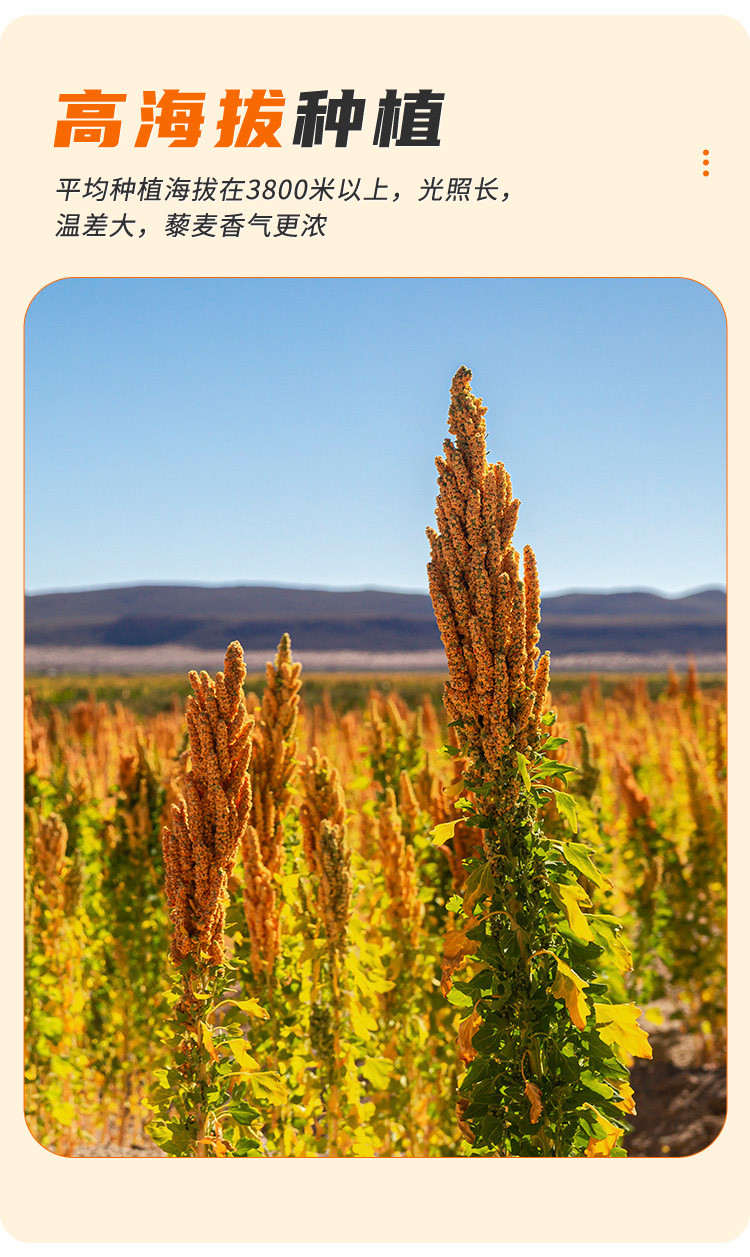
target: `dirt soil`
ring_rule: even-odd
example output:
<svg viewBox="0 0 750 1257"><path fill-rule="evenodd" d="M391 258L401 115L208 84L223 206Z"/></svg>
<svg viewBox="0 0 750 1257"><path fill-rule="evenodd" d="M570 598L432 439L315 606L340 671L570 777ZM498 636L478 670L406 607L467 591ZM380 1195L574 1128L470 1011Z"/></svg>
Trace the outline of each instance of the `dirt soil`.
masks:
<svg viewBox="0 0 750 1257"><path fill-rule="evenodd" d="M120 1144L80 1144L73 1154L75 1156L129 1156L167 1156L156 1144L145 1143L141 1144L132 1144L125 1148Z"/></svg>
<svg viewBox="0 0 750 1257"><path fill-rule="evenodd" d="M111 1142L91 1145L80 1145L73 1153L74 1158L136 1158L140 1157L153 1158L167 1157L166 1153L150 1142L134 1144L129 1146L122 1146Z"/></svg>
<svg viewBox="0 0 750 1257"><path fill-rule="evenodd" d="M721 1131L726 1115L726 1074L722 1068L680 1068L668 1061L636 1062L631 1072L631 1080L636 1100L637 1114L633 1119L634 1129L624 1142L630 1157L654 1157L687 1156L701 1151L711 1144Z"/></svg>
<svg viewBox="0 0 750 1257"><path fill-rule="evenodd" d="M727 1087L725 1066L702 1065L699 1041L675 1030L668 1020L671 1009L668 1000L659 1006L666 1019L661 1025L655 1025L643 1017L642 1023L649 1033L653 1054L653 1060L635 1060L629 1075L638 1112L630 1119L634 1128L624 1141L630 1157L669 1157L693 1155L708 1147L720 1133L726 1117Z"/></svg>

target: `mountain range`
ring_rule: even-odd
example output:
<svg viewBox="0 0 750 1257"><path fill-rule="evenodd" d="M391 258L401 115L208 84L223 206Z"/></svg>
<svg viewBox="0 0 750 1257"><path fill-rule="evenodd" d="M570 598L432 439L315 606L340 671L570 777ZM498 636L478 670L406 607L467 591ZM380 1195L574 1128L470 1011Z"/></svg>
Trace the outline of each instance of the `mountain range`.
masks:
<svg viewBox="0 0 750 1257"><path fill-rule="evenodd" d="M223 650L228 642L239 638L246 651L272 652L282 632L289 632L296 651L418 652L439 650L441 645L429 595L372 589L334 590L256 585L215 586L150 584L26 595L25 639L28 647L64 647L141 648L174 645L199 650ZM563 655L626 652L634 655L723 653L726 649L726 592L721 588L710 588L673 598L649 591L571 592L542 598L541 648Z"/></svg>

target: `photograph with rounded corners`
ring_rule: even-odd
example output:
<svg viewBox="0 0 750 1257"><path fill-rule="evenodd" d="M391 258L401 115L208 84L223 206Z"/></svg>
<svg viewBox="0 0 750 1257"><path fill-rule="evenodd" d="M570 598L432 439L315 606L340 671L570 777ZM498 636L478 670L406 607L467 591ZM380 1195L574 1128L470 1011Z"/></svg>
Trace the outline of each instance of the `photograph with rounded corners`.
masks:
<svg viewBox="0 0 750 1257"><path fill-rule="evenodd" d="M717 297L695 280L669 279L63 279L39 291L25 321L25 1119L37 1142L62 1157L655 1157L694 1156L718 1138L726 1116L726 319Z"/></svg>

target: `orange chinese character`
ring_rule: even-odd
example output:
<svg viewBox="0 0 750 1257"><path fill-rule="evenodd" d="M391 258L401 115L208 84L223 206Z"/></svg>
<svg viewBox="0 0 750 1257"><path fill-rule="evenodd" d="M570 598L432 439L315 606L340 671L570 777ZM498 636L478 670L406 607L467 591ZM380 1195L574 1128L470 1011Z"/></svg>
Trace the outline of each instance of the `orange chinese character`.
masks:
<svg viewBox="0 0 750 1257"><path fill-rule="evenodd" d="M221 101L223 112L217 126L220 136L215 147L230 147L234 141L234 147L281 147L275 135L282 120L282 109L285 103L283 92L278 89L254 89L250 97L243 100L238 90L228 89ZM244 117L240 123L240 107L244 107ZM234 135L239 124L239 131L235 140Z"/></svg>
<svg viewBox="0 0 750 1257"><path fill-rule="evenodd" d="M115 147L119 141L121 122L114 117L116 103L127 100L126 94L105 94L99 89L84 89L83 93L59 95L59 102L67 104L66 118L57 122L54 143L54 147L69 147L71 142L97 143L101 147Z"/></svg>
<svg viewBox="0 0 750 1257"><path fill-rule="evenodd" d="M155 91L143 91L144 104L141 110L142 122L135 141L135 147L146 147L154 126L157 125L157 138L170 140L169 147L194 147L199 139L204 118L202 106L205 101L205 93L181 92L175 89L165 89L157 105Z"/></svg>

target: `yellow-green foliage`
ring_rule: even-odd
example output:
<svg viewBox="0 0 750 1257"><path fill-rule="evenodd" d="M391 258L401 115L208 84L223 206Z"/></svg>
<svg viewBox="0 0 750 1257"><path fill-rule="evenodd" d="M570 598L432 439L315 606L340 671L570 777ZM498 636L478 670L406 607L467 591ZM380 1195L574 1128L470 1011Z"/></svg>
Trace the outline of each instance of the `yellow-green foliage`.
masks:
<svg viewBox="0 0 750 1257"><path fill-rule="evenodd" d="M246 1131L246 1155L460 1155L468 1150L455 1119L456 1089L470 1042L469 1010L446 1002L439 991L443 941L465 888L461 857L475 851L479 833L460 822L443 848L431 841L433 828L462 817L454 805L462 770L438 703L442 677L381 681L334 677L303 690L296 728L281 735L279 758L286 784L268 812L275 849L269 879L279 937L274 964L253 969L243 897L247 872L239 860L229 878L225 938L235 996L243 1008L218 1007L210 1028L221 1067L253 1079L254 1133ZM26 730L26 998L27 1116L34 1135L47 1146L65 1154L85 1141L140 1139L152 1105L169 1096L169 1047L158 1033L167 1016L169 930L159 832L172 804L184 796L187 771L182 678L158 679L150 699L147 678L129 678L133 702L86 681L75 695L47 678L28 699ZM726 704L723 684L650 684L604 678L582 683L553 677L552 695L566 760L581 772L567 783L576 796L582 841L596 849L598 866L615 884L615 907L639 964L611 975L625 1001L648 1004L668 995L678 1025L698 1037L707 1061L721 1062L725 1048ZM319 871L305 858L301 813L312 746L338 772L344 812L329 817L329 877L342 883L326 910ZM266 744L272 746L273 703L266 706ZM258 772L254 814L260 816L263 774ZM549 805L550 833L563 822ZM227 1152L218 1134L208 1155ZM248 682L262 702L263 679Z"/></svg>

